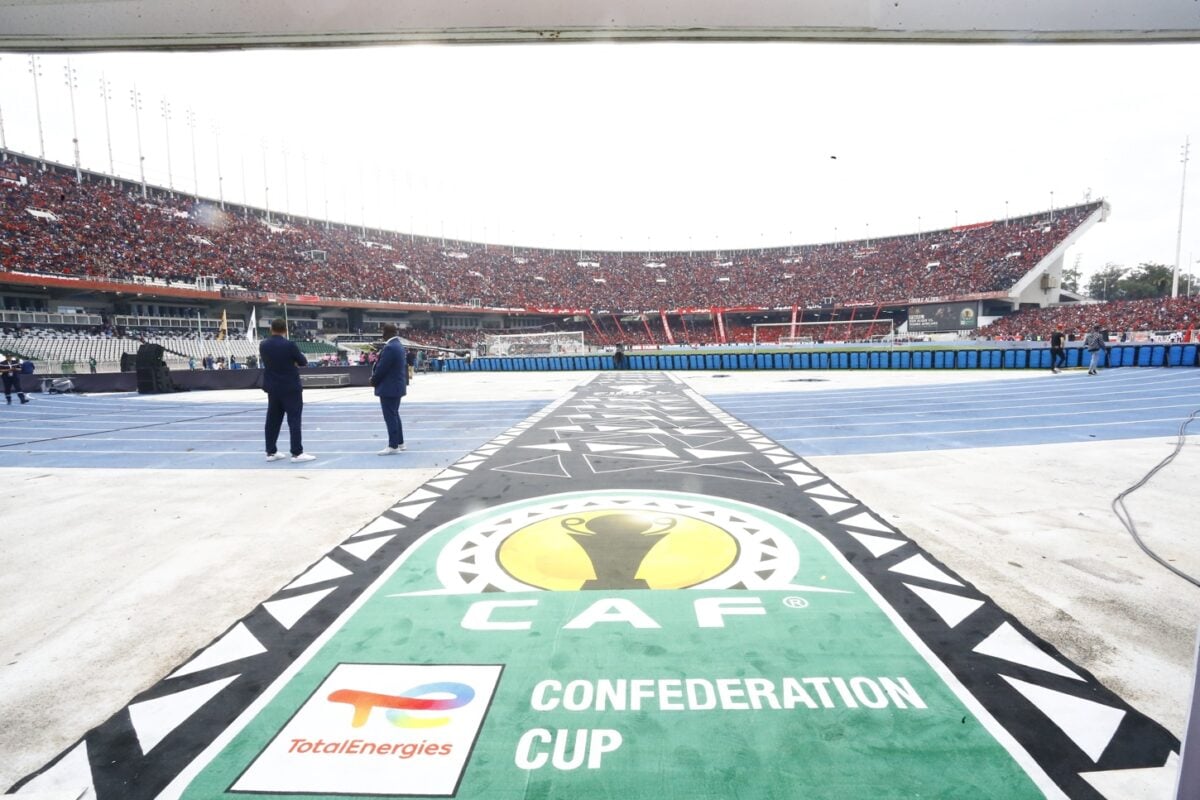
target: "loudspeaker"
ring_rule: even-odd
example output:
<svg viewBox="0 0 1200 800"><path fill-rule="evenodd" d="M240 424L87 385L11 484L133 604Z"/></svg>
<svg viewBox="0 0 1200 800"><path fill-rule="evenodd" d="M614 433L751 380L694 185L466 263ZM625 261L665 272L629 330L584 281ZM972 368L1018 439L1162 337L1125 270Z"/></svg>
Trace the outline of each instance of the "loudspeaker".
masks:
<svg viewBox="0 0 1200 800"><path fill-rule="evenodd" d="M168 369L165 365L150 367L139 366L137 370L137 389L139 394L145 394L168 393L176 391Z"/></svg>
<svg viewBox="0 0 1200 800"><path fill-rule="evenodd" d="M146 343L139 347L136 358L139 369L143 367L149 367L164 366L165 364L163 353L164 349L161 345L150 343Z"/></svg>
<svg viewBox="0 0 1200 800"><path fill-rule="evenodd" d="M121 372L132 372L136 370L137 357L136 354L130 353L121 353L120 366Z"/></svg>

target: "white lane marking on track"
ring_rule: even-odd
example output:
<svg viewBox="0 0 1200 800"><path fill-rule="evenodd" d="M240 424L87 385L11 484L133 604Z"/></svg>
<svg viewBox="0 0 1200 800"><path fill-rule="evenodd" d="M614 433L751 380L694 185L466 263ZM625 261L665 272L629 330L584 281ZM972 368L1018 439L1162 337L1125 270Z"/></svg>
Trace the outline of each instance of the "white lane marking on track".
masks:
<svg viewBox="0 0 1200 800"><path fill-rule="evenodd" d="M866 439L904 437L930 437L957 434L1002 433L1021 431L1056 430L1067 428L1084 428L1121 426L1160 422L1180 423L1182 417L1169 417L1126 421L1081 423L1076 425L1024 426L1017 427L972 429L928 432L871 434L836 436L820 436L796 438L775 438L779 442L807 442L825 440Z"/></svg>

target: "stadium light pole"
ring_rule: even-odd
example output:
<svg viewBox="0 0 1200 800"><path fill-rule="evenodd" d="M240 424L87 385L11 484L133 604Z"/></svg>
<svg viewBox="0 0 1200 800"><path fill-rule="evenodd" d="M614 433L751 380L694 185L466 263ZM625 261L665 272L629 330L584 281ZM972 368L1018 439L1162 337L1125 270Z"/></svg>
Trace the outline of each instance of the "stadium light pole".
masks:
<svg viewBox="0 0 1200 800"><path fill-rule="evenodd" d="M329 210L329 196L328 177L327 162L326 157L322 154L321 161L322 184L323 190L324 213L325 227L327 231L330 227Z"/></svg>
<svg viewBox="0 0 1200 800"><path fill-rule="evenodd" d="M283 206L281 210L281 215L286 216L289 212L291 207L290 200L290 182L288 162L288 157L286 147L286 142L281 140L281 151L283 163L284 177L284 185L285 197Z"/></svg>
<svg viewBox="0 0 1200 800"><path fill-rule="evenodd" d="M223 196L223 179L220 150L220 145L219 126L214 123L212 128L214 136L215 153L218 181L218 188L219 206L223 211L225 207Z"/></svg>
<svg viewBox="0 0 1200 800"><path fill-rule="evenodd" d="M64 68L65 81L68 88L71 112L74 155L74 161L77 185L82 184L82 179L76 111L74 96L74 91L77 85L77 73L71 66L69 58Z"/></svg>
<svg viewBox="0 0 1200 800"><path fill-rule="evenodd" d="M186 110L185 119L190 132L192 156L193 168L193 192L194 200L198 203L198 172L196 152L195 129L196 121L194 111L190 108Z"/></svg>
<svg viewBox="0 0 1200 800"><path fill-rule="evenodd" d="M170 138L170 124L171 116L170 105L166 98L161 99L161 107L164 124L165 137L168 186L169 191L173 193L173 179L171 153Z"/></svg>
<svg viewBox="0 0 1200 800"><path fill-rule="evenodd" d="M918 241L922 240L922 217L918 214L918 222L917 229Z"/></svg>
<svg viewBox="0 0 1200 800"><path fill-rule="evenodd" d="M3 121L3 116L2 105L0 105L0 152L0 161L4 161L7 160L7 144Z"/></svg>
<svg viewBox="0 0 1200 800"><path fill-rule="evenodd" d="M33 81L36 117L38 133L39 149L39 161L43 170L45 169L45 163L44 141L42 121L40 106L40 97L38 77L39 77L41 68L40 59L37 55L29 55L29 71L32 76Z"/></svg>
<svg viewBox="0 0 1200 800"><path fill-rule="evenodd" d="M104 107L106 138L109 166L110 180L115 181L115 166L113 156L109 107L109 101L111 98L111 88L103 73L100 78L100 89Z"/></svg>
<svg viewBox="0 0 1200 800"><path fill-rule="evenodd" d="M1184 205L1186 186L1186 172L1189 159L1190 139L1186 137L1182 150L1182 175L1179 219L1177 233L1176 253L1173 272L1171 297L1175 299L1178 295L1178 285L1180 258L1184 212Z"/></svg>
<svg viewBox="0 0 1200 800"><path fill-rule="evenodd" d="M1054 220L1054 192L1050 190L1050 214L1049 218L1052 223Z"/></svg>
<svg viewBox="0 0 1200 800"><path fill-rule="evenodd" d="M247 184L247 178L245 164L245 154L243 151L240 155L241 170L243 189L242 203L243 205L243 215L244 217L248 216L249 202Z"/></svg>
<svg viewBox="0 0 1200 800"><path fill-rule="evenodd" d="M1005 199L1005 226L1008 227L1009 223L1009 201Z"/></svg>
<svg viewBox="0 0 1200 800"><path fill-rule="evenodd" d="M271 218L269 196L268 159L266 139L262 140L263 168L264 192L264 208L266 216L266 223L271 224Z"/></svg>
<svg viewBox="0 0 1200 800"><path fill-rule="evenodd" d="M301 152L302 172L302 176L304 199L305 218L309 219L309 190L307 166L307 153Z"/></svg>
<svg viewBox="0 0 1200 800"><path fill-rule="evenodd" d="M147 188L145 176L143 146L140 128L140 111L142 107L141 94L136 90L136 83L130 93L131 99L131 105L135 114L135 127L138 150L138 156L139 172L143 198L147 197Z"/></svg>

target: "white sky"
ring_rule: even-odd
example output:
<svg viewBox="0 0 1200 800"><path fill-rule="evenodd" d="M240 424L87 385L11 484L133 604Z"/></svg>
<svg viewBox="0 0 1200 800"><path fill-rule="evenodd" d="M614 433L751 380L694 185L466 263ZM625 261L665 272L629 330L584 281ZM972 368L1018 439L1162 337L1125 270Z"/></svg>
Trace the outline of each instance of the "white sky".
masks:
<svg viewBox="0 0 1200 800"><path fill-rule="evenodd" d="M266 183L271 209L334 219L446 237L564 248L641 249L740 248L861 238L994 219L1044 209L1104 196L1114 207L1109 221L1094 228L1066 258L1088 274L1107 263L1174 262L1184 138L1192 138L1191 186L1185 214L1181 270L1200 257L1200 108L1193 81L1200 72L1200 45L648 44L644 43L302 49L198 53L83 54L71 56L83 167L108 172L109 159L100 78L107 77L113 158L116 174L137 179L138 146L129 94L135 84L142 98L141 133L147 181L193 192L192 130L200 195L217 196L218 173L226 199L263 206ZM0 111L9 148L35 155L39 152L33 84L26 55L1 54ZM67 56L41 55L40 101L46 158L73 164L70 103L64 75ZM162 103L170 101L170 180Z"/></svg>

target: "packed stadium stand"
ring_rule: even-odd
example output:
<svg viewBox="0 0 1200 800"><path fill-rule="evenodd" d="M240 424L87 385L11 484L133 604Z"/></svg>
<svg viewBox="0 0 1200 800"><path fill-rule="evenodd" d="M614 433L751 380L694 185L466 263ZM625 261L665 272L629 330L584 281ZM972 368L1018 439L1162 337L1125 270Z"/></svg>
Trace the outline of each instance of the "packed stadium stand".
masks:
<svg viewBox="0 0 1200 800"><path fill-rule="evenodd" d="M493 327L485 327L478 316L495 310L536 315L510 330L507 317L492 321L505 333L582 332L589 346L641 346L773 343L790 334L821 342L864 341L892 333L909 304L954 298L978 301L981 325L974 335L992 339L1043 339L1057 326L1079 336L1096 323L1111 331L1181 331L1194 326L1198 302L1190 299L1058 304L1057 277L1045 274L1051 261L1060 269L1065 245L1108 211L1103 201L937 231L857 241L750 250L643 253L551 250L454 241L269 215L257 209L227 208L174 193L92 175L78 184L72 171L9 154L0 165L0 271L11 283L38 277L136 284L138 295L186 288L208 315L220 315L226 301L260 304L265 314L272 295L302 295L311 304L334 306L341 301L468 314L475 327L452 327L430 316L401 328L409 343L459 352L480 347ZM215 321L196 310L143 311L118 310L111 298L104 325L12 325L10 317L30 317L25 298L5 308L0 348L49 365L98 361L112 365L147 341L162 344L173 367L233 358L244 364L257 353L257 344L243 333L248 322L232 319L227 335L218 341ZM299 338L333 335L312 312L292 321ZM315 360L330 359L352 345L311 342L302 345ZM360 317L355 341L369 341L381 321ZM43 308L38 318L66 323L73 317ZM1025 302L1036 277L1043 281L1034 303ZM1019 305L1022 309L989 322L989 318ZM782 324L796 317L802 326L794 331ZM1051 307L1029 308L1045 296Z"/></svg>
<svg viewBox="0 0 1200 800"><path fill-rule="evenodd" d="M1095 326L1115 334L1139 332L1161 332L1165 334L1193 330L1200 319L1200 296L1192 297L1160 298L1080 304L1023 310L997 320L980 332L996 339L1048 339L1051 332L1059 328L1066 332L1080 337Z"/></svg>
<svg viewBox="0 0 1200 800"><path fill-rule="evenodd" d="M100 180L77 184L71 174L39 170L33 163L9 160L0 171L3 201L0 211L0 265L5 271L104 279L192 282L213 275L222 286L265 292L289 292L322 297L497 308L647 311L747 307L784 307L819 300L835 303L902 303L918 297L957 296L1008 290L1102 205L1101 201L1022 217L905 236L774 249L659 254L547 250L458 242L295 220L276 220L158 191L143 199L139 187Z"/></svg>

